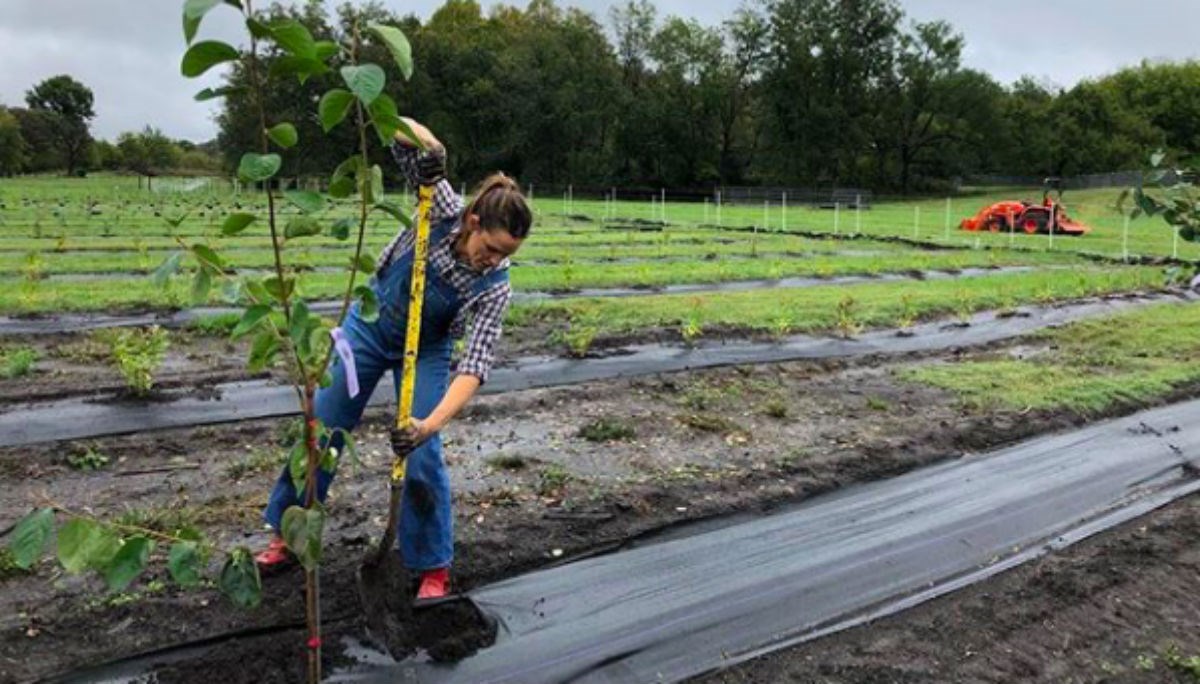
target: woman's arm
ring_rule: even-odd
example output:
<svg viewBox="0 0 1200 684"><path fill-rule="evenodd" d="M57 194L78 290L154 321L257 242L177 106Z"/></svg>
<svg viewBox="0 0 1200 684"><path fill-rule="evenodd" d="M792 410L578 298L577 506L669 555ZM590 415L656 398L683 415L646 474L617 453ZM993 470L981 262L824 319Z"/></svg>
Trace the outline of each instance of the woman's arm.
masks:
<svg viewBox="0 0 1200 684"><path fill-rule="evenodd" d="M407 453L422 442L443 429L463 408L487 379L495 358L495 346L500 336L503 318L511 299L511 288L505 283L483 293L472 305L472 315L471 330L466 350L458 366L458 374L451 383L445 395L429 416L422 420L414 420L410 431L391 430L391 436L394 453Z"/></svg>

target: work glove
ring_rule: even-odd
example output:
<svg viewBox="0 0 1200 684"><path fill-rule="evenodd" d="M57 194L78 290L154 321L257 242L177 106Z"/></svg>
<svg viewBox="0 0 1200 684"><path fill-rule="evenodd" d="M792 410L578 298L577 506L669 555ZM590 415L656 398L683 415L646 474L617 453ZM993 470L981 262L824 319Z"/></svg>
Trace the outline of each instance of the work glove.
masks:
<svg viewBox="0 0 1200 684"><path fill-rule="evenodd" d="M406 429L392 427L389 434L392 451L395 456L406 456L432 435L425 422L414 418L411 425Z"/></svg>
<svg viewBox="0 0 1200 684"><path fill-rule="evenodd" d="M417 181L421 185L433 185L446 177L446 153L444 148L439 146L418 153L416 164Z"/></svg>

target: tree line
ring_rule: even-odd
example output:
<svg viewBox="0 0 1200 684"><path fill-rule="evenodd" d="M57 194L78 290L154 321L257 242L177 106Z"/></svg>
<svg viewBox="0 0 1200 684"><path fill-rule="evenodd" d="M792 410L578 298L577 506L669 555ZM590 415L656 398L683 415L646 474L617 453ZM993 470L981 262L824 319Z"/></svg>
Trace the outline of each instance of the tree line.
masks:
<svg viewBox="0 0 1200 684"><path fill-rule="evenodd" d="M90 88L68 75L58 75L38 83L26 93L26 108L0 107L0 176L27 173L62 171L69 175L76 175L91 169L131 172L149 176L175 172L214 173L221 171L221 162L214 143L199 145L187 140L172 140L158 129L148 125L140 131L123 132L114 143L92 138L89 124L94 117L94 95Z"/></svg>
<svg viewBox="0 0 1200 684"><path fill-rule="evenodd" d="M410 82L388 84L388 94L448 143L454 176L470 181L498 168L539 185L699 188L717 185L851 186L904 192L940 189L958 177L976 174L1035 176L1083 174L1141 167L1151 151L1161 148L1186 161L1200 153L1200 62L1144 63L1064 89L1027 76L1009 85L963 65L964 37L945 21L913 22L894 0L750 0L717 27L659 13L650 0L629 0L603 18L547 0L532 0L524 9L498 4L485 13L476 0L448 0L426 21L393 13L378 3L332 8L322 0L309 1L267 9L271 19L298 19L320 40L346 35L355 16L400 26L411 41L417 69ZM267 109L297 124L302 145L284 155L284 175L308 176L332 167L357 143L345 132L321 137L315 113L318 94L340 83L336 69L305 81L282 79L265 93ZM257 137L245 71L234 64L226 79L215 148L228 170ZM268 68L287 70L285 54L267 54Z"/></svg>

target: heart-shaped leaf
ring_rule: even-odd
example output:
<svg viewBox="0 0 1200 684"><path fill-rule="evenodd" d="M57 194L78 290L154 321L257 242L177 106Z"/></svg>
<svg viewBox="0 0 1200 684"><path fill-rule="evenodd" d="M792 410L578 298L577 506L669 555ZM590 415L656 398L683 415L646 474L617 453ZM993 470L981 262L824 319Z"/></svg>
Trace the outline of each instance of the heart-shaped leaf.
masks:
<svg viewBox="0 0 1200 684"><path fill-rule="evenodd" d="M279 146L284 149L288 149L296 145L298 141L298 134L294 125L285 122L276 125L267 130L268 137Z"/></svg>
<svg viewBox="0 0 1200 684"><path fill-rule="evenodd" d="M241 158L237 172L240 179L246 182L255 182L268 180L278 172L282 163L281 157L277 154L268 154L262 155L254 153L246 153Z"/></svg>
<svg viewBox="0 0 1200 684"><path fill-rule="evenodd" d="M399 29L394 27L376 23L370 23L368 29L388 48L397 64L405 80L411 78L413 67L412 50L409 42L404 33Z"/></svg>
<svg viewBox="0 0 1200 684"><path fill-rule="evenodd" d="M202 41L191 46L185 53L181 62L181 72L183 76L190 78L198 77L214 66L226 62L233 61L239 58L239 53L234 47L219 41Z"/></svg>
<svg viewBox="0 0 1200 684"><path fill-rule="evenodd" d="M241 232L256 220L256 215L245 213L235 213L227 217L221 228L222 235L229 236L236 235Z"/></svg>
<svg viewBox="0 0 1200 684"><path fill-rule="evenodd" d="M354 66L344 66L340 71L344 81L351 92L365 105L369 105L382 93L386 79L384 72L378 65L367 63Z"/></svg>
<svg viewBox="0 0 1200 684"><path fill-rule="evenodd" d="M331 89L322 96L318 105L318 116L321 122L323 130L327 133L345 118L354 100L354 94L342 89Z"/></svg>

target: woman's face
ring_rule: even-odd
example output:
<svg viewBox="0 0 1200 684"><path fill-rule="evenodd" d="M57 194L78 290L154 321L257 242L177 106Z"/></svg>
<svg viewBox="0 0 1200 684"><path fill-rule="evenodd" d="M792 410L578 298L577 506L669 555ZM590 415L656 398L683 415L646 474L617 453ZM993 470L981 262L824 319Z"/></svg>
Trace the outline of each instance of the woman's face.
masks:
<svg viewBox="0 0 1200 684"><path fill-rule="evenodd" d="M488 230L481 227L478 216L471 213L467 218L464 228L465 236L463 240L459 256L475 271L482 271L496 266L516 252L522 244L523 239L514 237L504 229Z"/></svg>

